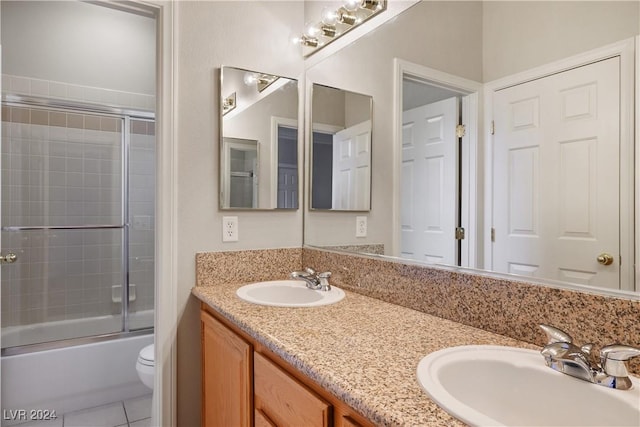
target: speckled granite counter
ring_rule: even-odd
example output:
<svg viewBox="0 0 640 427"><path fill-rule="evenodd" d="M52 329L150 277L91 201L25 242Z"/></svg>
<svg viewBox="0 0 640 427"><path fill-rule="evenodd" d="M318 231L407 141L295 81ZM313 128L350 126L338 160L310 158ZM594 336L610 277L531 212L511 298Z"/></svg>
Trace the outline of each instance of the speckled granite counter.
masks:
<svg viewBox="0 0 640 427"><path fill-rule="evenodd" d="M441 409L421 390L416 378L416 367L421 358L434 351L448 347L472 344L489 344L536 348L526 343L351 292L346 292L345 299L334 305L312 308L283 308L254 305L238 298L235 294L239 284L193 288L193 294L324 388L378 425L435 426L465 425Z"/></svg>

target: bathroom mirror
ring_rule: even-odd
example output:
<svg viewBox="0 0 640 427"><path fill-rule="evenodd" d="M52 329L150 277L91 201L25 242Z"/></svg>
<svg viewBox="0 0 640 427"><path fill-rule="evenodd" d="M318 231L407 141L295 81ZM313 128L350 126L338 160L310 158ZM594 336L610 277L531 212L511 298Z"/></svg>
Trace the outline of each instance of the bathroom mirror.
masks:
<svg viewBox="0 0 640 427"><path fill-rule="evenodd" d="M633 124L639 120L633 116L633 84L638 78L633 72L634 39L640 34L639 2L595 1L562 2L474 1L462 2L422 1L339 51L308 67L305 74L308 81L371 95L376 101L373 105L375 145L372 155L371 210L365 215L367 227L365 235L356 236L359 214L340 212L334 213L312 210L305 213L304 243L311 246L390 256L426 262L466 267L498 274L517 274L569 287L609 293L636 291L634 237L634 196ZM620 149L617 165L607 169L606 176L620 182L613 193L621 194L614 219L622 231L611 246L593 248L596 252L581 255L590 263L589 268L577 268L563 276L537 275L546 265L509 264L497 268L492 264L498 242L492 242L492 227L498 241L510 219L498 215L496 205L505 184L524 185L521 181L500 178L494 166L503 164L492 150L491 119L499 116L494 110L494 96L507 82L534 76L550 64L565 64L565 70L599 61L596 56L620 58L618 74L622 80L619 105L626 122L619 130ZM466 127L456 139L459 153L476 156L458 158L455 179L456 222L447 231L447 238L456 239L456 226L463 225L465 236L456 242L450 261L430 260L423 256L409 256L403 253L400 235L409 221L400 206L403 201L419 199L403 197L402 188L409 166L396 144L407 145L406 124L402 117L403 103L408 99L434 97L431 101L413 104L411 108L445 99L438 96L458 98L460 117L467 115ZM604 94L575 88L593 87L577 83L563 89L565 113L576 107L577 99L588 100L587 105L604 101ZM563 223L575 226L570 237L578 237L586 243L567 253L580 253L593 238L576 228L585 224L586 216L577 216L576 202L564 203ZM540 192L555 187L565 189L574 188L586 179L577 168L559 181L540 186ZM606 271L612 264L619 271L601 284L590 284L591 271ZM523 123L535 123L535 113L525 108L519 111ZM578 154L580 148L564 143L562 156ZM536 216L538 231L550 216L542 209ZM512 207L525 207L532 193L521 200L513 199ZM521 157L520 171L536 157ZM605 265L608 258L600 256L611 251L613 263ZM550 159L563 160L558 150ZM586 116L576 113L574 121L583 120ZM539 251L532 247L523 246L527 252ZM521 234L529 233L522 221ZM576 66L576 58L582 58L583 63ZM539 174L549 176L550 172L540 170ZM468 139L475 133L475 142Z"/></svg>
<svg viewBox="0 0 640 427"><path fill-rule="evenodd" d="M221 113L220 140L220 208L224 210L233 209L297 209L299 204L298 129L298 80L255 71L225 66L220 70L220 109Z"/></svg>
<svg viewBox="0 0 640 427"><path fill-rule="evenodd" d="M370 206L371 157L372 137L372 97L328 86L313 84L312 89L311 165L310 208L316 210L349 211L368 211Z"/></svg>

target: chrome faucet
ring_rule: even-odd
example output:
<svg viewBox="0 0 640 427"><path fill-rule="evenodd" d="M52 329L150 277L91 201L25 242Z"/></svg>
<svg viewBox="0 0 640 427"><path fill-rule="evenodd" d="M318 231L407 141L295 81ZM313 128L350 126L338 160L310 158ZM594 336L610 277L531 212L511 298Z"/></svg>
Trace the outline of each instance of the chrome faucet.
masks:
<svg viewBox="0 0 640 427"><path fill-rule="evenodd" d="M297 280L303 280L306 284L307 288L314 290L329 291L332 289L329 283L329 279L332 273L329 272L317 273L311 268L307 267L304 271L295 271L290 274L290 278Z"/></svg>
<svg viewBox="0 0 640 427"><path fill-rule="evenodd" d="M615 389L626 390L633 386L626 366L625 361L636 356L640 356L640 349L625 345L615 344L604 346L600 352L600 363L592 363L591 358L591 351L594 345L590 343L579 347L573 343L573 338L565 332L550 325L541 324L540 326L548 337L548 343L541 351L547 365L553 369L571 376L596 384Z"/></svg>

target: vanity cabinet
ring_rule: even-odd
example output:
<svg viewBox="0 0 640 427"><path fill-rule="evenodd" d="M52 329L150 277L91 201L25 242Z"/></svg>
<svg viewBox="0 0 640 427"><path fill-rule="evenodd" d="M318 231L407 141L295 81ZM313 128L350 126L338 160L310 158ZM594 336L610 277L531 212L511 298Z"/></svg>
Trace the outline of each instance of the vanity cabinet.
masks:
<svg viewBox="0 0 640 427"><path fill-rule="evenodd" d="M202 354L202 373L203 377L202 386L202 426L230 426L251 427L252 395L252 349L251 345L203 310L201 314Z"/></svg>
<svg viewBox="0 0 640 427"><path fill-rule="evenodd" d="M202 426L228 426L283 427L287 426L324 427L369 427L373 424L276 355L203 303L201 312L202 340L203 397Z"/></svg>

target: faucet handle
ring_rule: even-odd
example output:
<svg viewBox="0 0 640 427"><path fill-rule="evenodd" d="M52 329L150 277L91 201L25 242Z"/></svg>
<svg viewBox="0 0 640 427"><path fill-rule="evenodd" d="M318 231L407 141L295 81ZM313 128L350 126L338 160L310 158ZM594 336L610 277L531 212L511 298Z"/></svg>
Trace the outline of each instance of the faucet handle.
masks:
<svg viewBox="0 0 640 427"><path fill-rule="evenodd" d="M552 344L558 342L572 343L573 339L570 335L563 331L559 329L549 325L543 324L539 324L540 328L544 331L547 336L547 340L548 340L547 344Z"/></svg>
<svg viewBox="0 0 640 427"><path fill-rule="evenodd" d="M601 355L606 358L614 360L623 361L627 360L633 357L640 356L640 348L638 348L626 345L616 344L604 346L601 350Z"/></svg>
<svg viewBox="0 0 640 427"><path fill-rule="evenodd" d="M602 369L604 370L606 374L617 377L628 377L628 372L625 361L629 359L640 355L640 348L637 348L625 345L614 344L612 345L608 345L602 348L600 352Z"/></svg>
<svg viewBox="0 0 640 427"><path fill-rule="evenodd" d="M305 269L306 273L308 273L310 275L315 275L316 273L316 271L310 267L306 267Z"/></svg>
<svg viewBox="0 0 640 427"><path fill-rule="evenodd" d="M329 278L331 277L331 272L325 272L317 274L317 275L320 285L320 289L324 291L329 291L331 290L331 286L329 282Z"/></svg>

